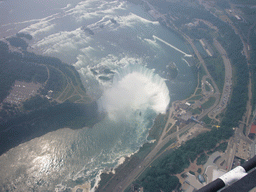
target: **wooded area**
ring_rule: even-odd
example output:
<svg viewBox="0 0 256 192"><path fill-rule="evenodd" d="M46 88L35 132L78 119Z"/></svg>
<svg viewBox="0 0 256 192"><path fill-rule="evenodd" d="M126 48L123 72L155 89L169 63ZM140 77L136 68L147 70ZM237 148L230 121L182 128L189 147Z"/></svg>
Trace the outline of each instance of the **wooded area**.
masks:
<svg viewBox="0 0 256 192"><path fill-rule="evenodd" d="M15 52L9 52L9 49L7 44L1 41L0 42L0 59L1 57L0 64L0 102L2 102L7 95L8 95L11 88L16 80L30 82L41 83L45 82L48 76L47 71L45 67L40 65L37 65L31 62L27 62L27 61L23 59L22 54Z"/></svg>
<svg viewBox="0 0 256 192"><path fill-rule="evenodd" d="M89 104L76 104L68 102L52 106L48 106L46 102L44 106L40 108L27 113L21 113L18 115L14 116L6 121L0 123L0 155L12 148L35 137L41 136L51 131L55 131L61 128L68 127L73 129L77 129L85 127L91 127L101 119L98 115L97 106L96 102ZM29 104L27 102L26 107L32 109L38 105L33 101L36 101L32 98ZM42 103L39 103L41 107Z"/></svg>

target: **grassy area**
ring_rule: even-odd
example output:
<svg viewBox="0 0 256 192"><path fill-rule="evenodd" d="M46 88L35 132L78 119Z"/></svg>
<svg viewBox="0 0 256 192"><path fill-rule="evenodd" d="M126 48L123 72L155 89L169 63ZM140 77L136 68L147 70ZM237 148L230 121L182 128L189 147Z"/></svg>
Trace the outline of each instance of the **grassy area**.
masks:
<svg viewBox="0 0 256 192"><path fill-rule="evenodd" d="M209 115L204 116L201 120L204 122L204 123L209 125L210 123L211 125L212 119L207 116Z"/></svg>
<svg viewBox="0 0 256 192"><path fill-rule="evenodd" d="M79 78L79 74L74 71L70 69L68 69L70 72L70 77L72 82L74 86L79 86L83 87L83 86L80 79Z"/></svg>
<svg viewBox="0 0 256 192"><path fill-rule="evenodd" d="M189 132L189 130L188 130L184 132L179 135L179 137L181 137Z"/></svg>
<svg viewBox="0 0 256 192"><path fill-rule="evenodd" d="M205 85L205 89L206 91L210 91L211 89L206 83Z"/></svg>
<svg viewBox="0 0 256 192"><path fill-rule="evenodd" d="M144 159L149 152L155 147L156 143L146 143L140 148L139 152L134 155L136 157L141 158L139 159Z"/></svg>
<svg viewBox="0 0 256 192"><path fill-rule="evenodd" d="M206 78L206 82L207 80L212 86L212 80L208 78Z"/></svg>
<svg viewBox="0 0 256 192"><path fill-rule="evenodd" d="M67 99L66 98L70 97L74 90L74 88L68 84L67 85L67 86L64 90L60 95L58 99L63 102Z"/></svg>
<svg viewBox="0 0 256 192"><path fill-rule="evenodd" d="M201 108L192 109L192 107L189 111L193 112L192 113L192 115L201 114L202 110Z"/></svg>
<svg viewBox="0 0 256 192"><path fill-rule="evenodd" d="M176 137L172 139L165 144L161 149L162 150L159 150L157 154L159 154L163 152L165 149L166 151L166 147L167 148L178 140L177 139ZM164 157L164 154L163 155Z"/></svg>
<svg viewBox="0 0 256 192"><path fill-rule="evenodd" d="M162 132L165 126L168 115L159 114L156 118L154 124L149 133L149 134L148 138L150 139L154 139L158 140L161 135Z"/></svg>
<svg viewBox="0 0 256 192"><path fill-rule="evenodd" d="M169 123L169 124L166 130L167 132L170 128L171 126L172 128L172 123Z"/></svg>
<svg viewBox="0 0 256 192"><path fill-rule="evenodd" d="M207 101L200 106L204 109L207 109L211 107L215 102L216 98L215 100L215 97L211 97L207 100L209 101Z"/></svg>
<svg viewBox="0 0 256 192"><path fill-rule="evenodd" d="M188 102L198 100L199 100L203 97L200 95L196 95L198 96L194 96L189 99Z"/></svg>
<svg viewBox="0 0 256 192"><path fill-rule="evenodd" d="M71 87L69 91L68 93L67 91L66 98L70 98L75 92L76 94L75 88L73 87Z"/></svg>
<svg viewBox="0 0 256 192"><path fill-rule="evenodd" d="M67 81L65 76L59 70L54 67L45 65L46 66L48 67L49 71L49 78L47 84L45 85L45 89L49 90L53 90L53 98L55 98L59 97L62 92L66 87L68 82Z"/></svg>
<svg viewBox="0 0 256 192"><path fill-rule="evenodd" d="M65 81L65 88L64 85L56 98L61 102L65 102L67 100L71 101L69 102L74 102L79 100L85 102L90 101L90 100L86 95L85 89L84 88L79 78L79 74L71 69L68 68L65 72L65 70L62 71L62 68L61 68L57 70L62 76Z"/></svg>
<svg viewBox="0 0 256 192"><path fill-rule="evenodd" d="M73 97L70 101L76 102L74 101L80 100L84 102L84 103L88 103L92 101L91 100L87 95L86 97L86 91L80 79L80 77L77 71L72 67L59 61L60 63L55 65L51 63L51 62L55 63L49 59L49 61L39 65L43 65L49 69L49 75L48 80L42 91L42 95L46 95L49 90L53 90L52 96L55 100L56 98L58 102L64 102L70 98ZM34 56L32 56L36 58L38 57Z"/></svg>
<svg viewBox="0 0 256 192"><path fill-rule="evenodd" d="M73 96L67 100L70 102L74 102L80 100L82 98L78 95L74 95L76 96Z"/></svg>
<svg viewBox="0 0 256 192"><path fill-rule="evenodd" d="M212 57L208 57L204 59L208 70L212 77L219 89L220 90L222 90L224 85L225 75L225 69L224 65L223 60L220 54L216 55L218 56ZM212 83L210 80L209 82L212 84Z"/></svg>
<svg viewBox="0 0 256 192"><path fill-rule="evenodd" d="M197 95L201 94L202 90L201 88L198 88L195 94L196 95Z"/></svg>
<svg viewBox="0 0 256 192"><path fill-rule="evenodd" d="M177 131L177 125L174 125L168 132L167 134L169 135Z"/></svg>

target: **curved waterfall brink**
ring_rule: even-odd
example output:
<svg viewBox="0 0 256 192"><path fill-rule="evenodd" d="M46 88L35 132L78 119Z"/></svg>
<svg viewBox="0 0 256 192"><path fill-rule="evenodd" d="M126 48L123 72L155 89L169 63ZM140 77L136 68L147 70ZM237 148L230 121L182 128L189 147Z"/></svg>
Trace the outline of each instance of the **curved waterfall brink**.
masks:
<svg viewBox="0 0 256 192"><path fill-rule="evenodd" d="M132 112L140 110L142 112L150 109L157 113L165 113L167 108L170 101L169 92L164 79L162 78L152 70L140 65L134 65L130 64L125 67L120 69L114 77L112 87L104 91L103 95L99 100L99 105L101 110L107 112L111 117L124 113L128 115Z"/></svg>

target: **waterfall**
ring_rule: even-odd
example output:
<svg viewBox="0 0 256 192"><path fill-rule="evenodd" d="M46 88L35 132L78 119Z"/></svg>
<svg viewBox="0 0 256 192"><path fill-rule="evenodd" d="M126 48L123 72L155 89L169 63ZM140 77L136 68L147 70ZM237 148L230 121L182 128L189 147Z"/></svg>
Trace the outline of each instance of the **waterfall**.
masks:
<svg viewBox="0 0 256 192"><path fill-rule="evenodd" d="M101 109L102 110L112 115L123 113L131 113L138 110L142 111L146 111L147 109L151 109L158 113L165 113L167 108L170 101L169 92L164 79L162 78L152 70L140 65L134 65L130 64L125 67L120 69L115 75L113 79L113 83L111 88L105 90L102 96L98 102Z"/></svg>

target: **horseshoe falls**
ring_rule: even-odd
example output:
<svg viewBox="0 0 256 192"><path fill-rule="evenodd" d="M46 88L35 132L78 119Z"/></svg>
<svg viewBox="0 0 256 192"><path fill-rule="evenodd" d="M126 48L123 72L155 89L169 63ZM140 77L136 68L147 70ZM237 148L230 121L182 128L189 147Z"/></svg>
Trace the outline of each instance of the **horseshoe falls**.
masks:
<svg viewBox="0 0 256 192"><path fill-rule="evenodd" d="M135 111L143 111L152 110L156 113L165 113L165 112L170 101L169 95L169 91L165 83L165 80L158 75L154 73L154 71L142 66L138 65L134 65L130 64L117 72L117 73L114 77L112 87L104 92L102 97L100 98L99 103L101 110L105 110L108 114L112 116L116 116L121 113L124 113L129 115Z"/></svg>

